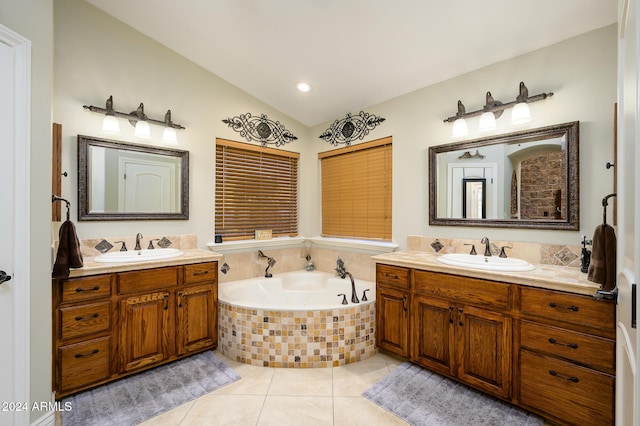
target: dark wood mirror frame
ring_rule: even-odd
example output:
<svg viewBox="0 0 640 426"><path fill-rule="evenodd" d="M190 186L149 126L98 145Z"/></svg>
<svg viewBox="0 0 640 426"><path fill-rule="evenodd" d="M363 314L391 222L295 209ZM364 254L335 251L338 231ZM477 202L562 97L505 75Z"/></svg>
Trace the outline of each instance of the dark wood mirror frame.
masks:
<svg viewBox="0 0 640 426"><path fill-rule="evenodd" d="M429 148L429 225L448 226L493 227L516 228L552 229L559 230L579 230L579 121L566 123L478 139L435 146ZM555 219L538 219L534 220L522 219L479 219L441 218L437 217L438 184L437 179L437 154L454 151L465 151L496 144L509 144L531 142L540 139L547 139L566 136L566 150L567 160L565 165L566 179L566 218L561 220Z"/></svg>
<svg viewBox="0 0 640 426"><path fill-rule="evenodd" d="M103 139L90 136L78 135L78 221L139 220L187 220L189 216L189 151L135 144L119 141ZM129 151L137 153L147 153L180 158L180 174L179 178L180 196L178 201L179 211L166 213L144 212L139 213L131 212L90 212L89 181L90 172L89 155L90 146L95 146Z"/></svg>

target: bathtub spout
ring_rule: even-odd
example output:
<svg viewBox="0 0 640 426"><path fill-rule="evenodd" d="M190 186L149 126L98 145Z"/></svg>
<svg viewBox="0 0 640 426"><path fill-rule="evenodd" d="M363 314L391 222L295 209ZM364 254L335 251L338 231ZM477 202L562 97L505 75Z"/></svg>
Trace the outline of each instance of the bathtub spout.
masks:
<svg viewBox="0 0 640 426"><path fill-rule="evenodd" d="M267 260L267 266L265 270L265 276L266 278L270 278L273 276L272 275L269 271L269 269L275 265L276 261L272 257L266 256L260 249L258 252L258 256L261 258L266 258Z"/></svg>

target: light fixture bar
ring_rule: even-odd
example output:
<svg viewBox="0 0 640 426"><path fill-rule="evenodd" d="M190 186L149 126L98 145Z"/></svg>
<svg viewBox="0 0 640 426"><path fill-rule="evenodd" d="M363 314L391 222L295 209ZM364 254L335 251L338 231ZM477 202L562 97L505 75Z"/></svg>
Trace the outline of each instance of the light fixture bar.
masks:
<svg viewBox="0 0 640 426"><path fill-rule="evenodd" d="M481 109L470 112L466 112L462 103L458 100L458 114L449 117L443 120L446 123L451 123L458 119L479 116L486 112L503 113L501 112L512 107L521 102L531 103L547 99L549 97L553 96L553 92L539 94L532 96L527 96L528 90L522 81L520 84L520 92L516 100L507 103L503 103L496 101L491 105L487 104ZM490 92L487 92L487 99L492 98ZM497 113L496 117L500 117Z"/></svg>
<svg viewBox="0 0 640 426"><path fill-rule="evenodd" d="M130 113L125 113L117 111L111 108L108 109L94 106L83 105L83 108L93 112L99 113L107 115L111 115L129 120L134 126L136 122L145 119L136 114L137 110ZM185 127L179 124L173 122L169 120L168 123L165 119L161 120L158 120L151 118L145 116L147 122L167 127L171 127L175 129L185 129ZM107 106L112 106L112 96L107 101ZM142 102L140 105L142 106Z"/></svg>

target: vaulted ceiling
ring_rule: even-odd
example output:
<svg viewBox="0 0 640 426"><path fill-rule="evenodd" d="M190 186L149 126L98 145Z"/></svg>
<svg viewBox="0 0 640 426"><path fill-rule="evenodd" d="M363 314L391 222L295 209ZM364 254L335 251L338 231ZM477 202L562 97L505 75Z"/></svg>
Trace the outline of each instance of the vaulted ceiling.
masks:
<svg viewBox="0 0 640 426"><path fill-rule="evenodd" d="M614 23L617 19L616 3L605 0L545 0L525 1L503 0L460 0L450 1L416 0L86 0L93 5L307 126L312 126L477 69ZM299 92L295 86L301 80L313 86L308 93Z"/></svg>

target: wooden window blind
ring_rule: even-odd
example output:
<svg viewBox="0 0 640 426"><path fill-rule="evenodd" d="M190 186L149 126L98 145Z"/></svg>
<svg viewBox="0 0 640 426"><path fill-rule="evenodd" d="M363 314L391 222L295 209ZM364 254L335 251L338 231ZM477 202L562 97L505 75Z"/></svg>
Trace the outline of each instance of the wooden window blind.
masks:
<svg viewBox="0 0 640 426"><path fill-rule="evenodd" d="M392 139L389 137L373 141L317 154L321 162L322 220L322 235L328 237L344 237L392 241Z"/></svg>
<svg viewBox="0 0 640 426"><path fill-rule="evenodd" d="M291 152L256 146L244 143L216 139L215 223L215 233L228 240L254 239L255 230L271 230L273 236L296 236L298 232L298 166L299 154Z"/></svg>

